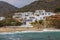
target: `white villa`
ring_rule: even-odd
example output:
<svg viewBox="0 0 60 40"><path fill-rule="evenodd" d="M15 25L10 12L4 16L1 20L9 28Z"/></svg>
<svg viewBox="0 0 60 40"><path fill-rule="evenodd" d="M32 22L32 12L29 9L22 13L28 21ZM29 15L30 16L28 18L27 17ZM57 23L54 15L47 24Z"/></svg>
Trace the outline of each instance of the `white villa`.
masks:
<svg viewBox="0 0 60 40"><path fill-rule="evenodd" d="M34 27L29 23L41 20L45 20L46 15L47 16L50 16L55 15L55 14L51 12L47 12L44 10L37 10L34 12L25 12L21 13L23 12L19 13L14 13L16 14L12 17L14 18L23 19L23 24L24 22L23 26L20 27Z"/></svg>
<svg viewBox="0 0 60 40"><path fill-rule="evenodd" d="M0 17L0 21L5 19L5 17Z"/></svg>

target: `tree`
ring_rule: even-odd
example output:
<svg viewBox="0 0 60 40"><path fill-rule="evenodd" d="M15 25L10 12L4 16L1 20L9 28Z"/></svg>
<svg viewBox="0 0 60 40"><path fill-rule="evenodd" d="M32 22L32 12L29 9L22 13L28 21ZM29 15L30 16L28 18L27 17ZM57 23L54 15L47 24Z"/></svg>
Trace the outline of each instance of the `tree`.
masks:
<svg viewBox="0 0 60 40"><path fill-rule="evenodd" d="M43 20L39 20L39 23L42 24L43 24Z"/></svg>
<svg viewBox="0 0 60 40"><path fill-rule="evenodd" d="M56 12L60 12L60 8L57 8L53 11Z"/></svg>
<svg viewBox="0 0 60 40"><path fill-rule="evenodd" d="M3 27L4 25L4 24L1 20L0 22L0 27Z"/></svg>

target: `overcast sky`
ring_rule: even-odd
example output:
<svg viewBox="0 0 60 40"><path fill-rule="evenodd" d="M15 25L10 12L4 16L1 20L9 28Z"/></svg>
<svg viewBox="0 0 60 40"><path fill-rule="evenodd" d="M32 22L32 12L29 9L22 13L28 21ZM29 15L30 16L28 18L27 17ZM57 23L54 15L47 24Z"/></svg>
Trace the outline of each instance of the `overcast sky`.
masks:
<svg viewBox="0 0 60 40"><path fill-rule="evenodd" d="M4 1L9 3L17 7L22 7L35 1L36 0L0 0L0 1Z"/></svg>

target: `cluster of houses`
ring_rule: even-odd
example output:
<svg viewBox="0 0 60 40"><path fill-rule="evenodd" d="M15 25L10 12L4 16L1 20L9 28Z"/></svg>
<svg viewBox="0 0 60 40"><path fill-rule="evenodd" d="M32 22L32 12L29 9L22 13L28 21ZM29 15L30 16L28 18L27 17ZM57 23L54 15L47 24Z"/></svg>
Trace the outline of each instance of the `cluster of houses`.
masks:
<svg viewBox="0 0 60 40"><path fill-rule="evenodd" d="M51 12L47 12L44 10L37 10L34 12L19 12L14 14L13 17L14 18L23 19L23 25L20 27L33 27L30 23L41 20L45 20L46 18L44 17L49 16L55 15L55 13Z"/></svg>
<svg viewBox="0 0 60 40"><path fill-rule="evenodd" d="M37 10L34 12L19 12L14 14L13 17L14 18L20 19L24 19L22 20L23 22L23 24L19 27L33 27L30 23L41 20L46 20L46 17L49 16L55 15L55 13L51 12L47 12L44 10ZM0 20L4 20L6 18L4 17L0 17Z"/></svg>

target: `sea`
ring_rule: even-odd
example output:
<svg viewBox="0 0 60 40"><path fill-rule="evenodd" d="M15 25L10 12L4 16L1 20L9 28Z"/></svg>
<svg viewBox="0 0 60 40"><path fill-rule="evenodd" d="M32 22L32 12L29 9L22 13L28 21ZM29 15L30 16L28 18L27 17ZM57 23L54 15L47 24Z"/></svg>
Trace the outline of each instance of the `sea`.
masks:
<svg viewBox="0 0 60 40"><path fill-rule="evenodd" d="M60 40L60 31L54 32L56 31L52 32L31 32L23 33L19 33L7 34L9 33L5 34L0 34L0 40Z"/></svg>

